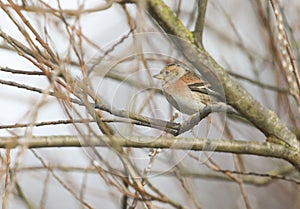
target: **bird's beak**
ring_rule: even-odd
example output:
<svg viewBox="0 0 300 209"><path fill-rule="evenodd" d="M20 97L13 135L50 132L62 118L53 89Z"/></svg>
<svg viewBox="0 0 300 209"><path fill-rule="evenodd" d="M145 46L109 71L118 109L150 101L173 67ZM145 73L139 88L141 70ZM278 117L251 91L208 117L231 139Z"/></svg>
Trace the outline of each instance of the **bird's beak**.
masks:
<svg viewBox="0 0 300 209"><path fill-rule="evenodd" d="M154 75L153 77L160 80L163 80L163 75L159 73L159 74Z"/></svg>

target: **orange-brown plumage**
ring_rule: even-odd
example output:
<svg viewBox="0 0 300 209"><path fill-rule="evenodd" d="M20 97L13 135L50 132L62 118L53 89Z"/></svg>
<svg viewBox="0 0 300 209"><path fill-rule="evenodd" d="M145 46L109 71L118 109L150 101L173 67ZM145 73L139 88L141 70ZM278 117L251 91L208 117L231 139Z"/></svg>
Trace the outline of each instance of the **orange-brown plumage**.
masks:
<svg viewBox="0 0 300 209"><path fill-rule="evenodd" d="M210 89L210 84L201 78L201 76L193 72L186 69L182 66L177 64L167 64L167 66L161 70L159 74L155 75L154 77L162 81L163 90L167 100L177 109L181 112L188 114L192 114L196 113L200 111L207 105L213 104L218 102L222 100L220 95L216 92Z"/></svg>

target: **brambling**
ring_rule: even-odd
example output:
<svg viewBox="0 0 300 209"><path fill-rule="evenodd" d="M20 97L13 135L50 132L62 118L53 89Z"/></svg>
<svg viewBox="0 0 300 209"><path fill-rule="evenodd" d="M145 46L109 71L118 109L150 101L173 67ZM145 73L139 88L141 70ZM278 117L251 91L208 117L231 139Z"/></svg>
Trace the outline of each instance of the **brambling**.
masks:
<svg viewBox="0 0 300 209"><path fill-rule="evenodd" d="M205 106L214 104L219 103L224 103L224 98L218 93L210 88L210 84L195 73L189 70L178 64L172 63L162 69L159 74L153 76L153 77L162 81L162 85L163 91L168 102L178 110L183 113L190 115L200 112Z"/></svg>

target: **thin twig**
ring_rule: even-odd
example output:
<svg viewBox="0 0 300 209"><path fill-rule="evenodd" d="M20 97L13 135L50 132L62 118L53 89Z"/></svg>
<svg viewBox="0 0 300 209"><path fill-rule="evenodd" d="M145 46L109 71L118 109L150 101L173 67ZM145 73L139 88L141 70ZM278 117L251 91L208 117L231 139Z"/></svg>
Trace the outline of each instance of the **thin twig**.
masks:
<svg viewBox="0 0 300 209"><path fill-rule="evenodd" d="M207 106L203 108L201 112L198 113L191 116L191 118L186 121L182 123L178 130L178 134L177 132L176 135L179 135L189 130L190 130L196 125L203 119L207 117L210 113L217 112L221 112L225 113L234 114L238 116L243 117L239 114L231 107L222 103L219 104L207 105Z"/></svg>
<svg viewBox="0 0 300 209"><path fill-rule="evenodd" d="M43 159L43 158L38 155L36 151L32 150L31 151L36 158L41 162L44 167L48 169L48 170L52 175L63 187L64 188L77 200L85 206L90 209L95 209L92 206L85 201L80 198L75 191L72 190L71 187L66 184L51 168L52 167L47 166L46 162Z"/></svg>
<svg viewBox="0 0 300 209"><path fill-rule="evenodd" d="M227 71L228 73L229 74L234 77L247 81L260 87L263 88L274 91L281 93L288 94L290 94L290 90L286 88L282 88L277 86L270 85L262 82L260 82L256 80L251 79L247 77L236 73L231 71Z"/></svg>
<svg viewBox="0 0 300 209"><path fill-rule="evenodd" d="M242 171L228 170L220 169L214 171L226 174L226 173L237 174L243 176L243 181L248 184L252 184L258 186L263 186L272 182L271 180L279 180L288 181L293 183L300 184L300 180L286 176L286 175L290 174L295 171L294 167L288 165L286 166L277 168L266 173L262 173L247 171L248 172ZM186 169L182 170L178 170L177 167L168 171L154 170L150 171L154 175L164 173L164 175L172 176L176 170L181 176L192 178L199 178L208 180L212 180L229 181L230 179L223 175L212 173L201 173ZM51 165L52 170L57 170L63 172L74 172L79 173L92 172L97 172L97 169L93 167L89 167L85 168L73 166L69 166ZM47 168L40 166L28 166L24 167L15 168L15 172L28 172L43 170ZM253 178L250 176L257 177L262 177L260 178Z"/></svg>
<svg viewBox="0 0 300 209"><path fill-rule="evenodd" d="M0 67L0 71L5 72L13 73L14 74L18 74L33 75L46 75L43 72L39 71L34 71L18 70L7 67Z"/></svg>
<svg viewBox="0 0 300 209"><path fill-rule="evenodd" d="M282 15L278 4L279 4L277 0L270 0L274 12L276 20L276 25L278 30L278 34L277 38L280 45L280 51L283 59L281 60L283 68L286 74L286 78L290 87L290 91L297 103L298 107L298 111L300 112L300 78L294 55L292 49L290 45L289 39L284 26L283 21Z"/></svg>

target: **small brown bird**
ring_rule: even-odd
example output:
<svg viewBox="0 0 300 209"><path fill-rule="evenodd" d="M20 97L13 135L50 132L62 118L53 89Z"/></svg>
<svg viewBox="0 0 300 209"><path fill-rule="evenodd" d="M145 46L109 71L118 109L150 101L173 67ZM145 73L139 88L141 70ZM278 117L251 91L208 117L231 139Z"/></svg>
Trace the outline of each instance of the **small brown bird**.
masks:
<svg viewBox="0 0 300 209"><path fill-rule="evenodd" d="M205 106L215 104L221 103L227 106L224 102L224 98L218 93L210 88L210 84L206 81L202 79L199 75L189 70L178 64L172 63L162 69L159 74L153 76L153 77L162 81L162 85L163 91L168 102L178 110L183 113L190 115L200 112Z"/></svg>

